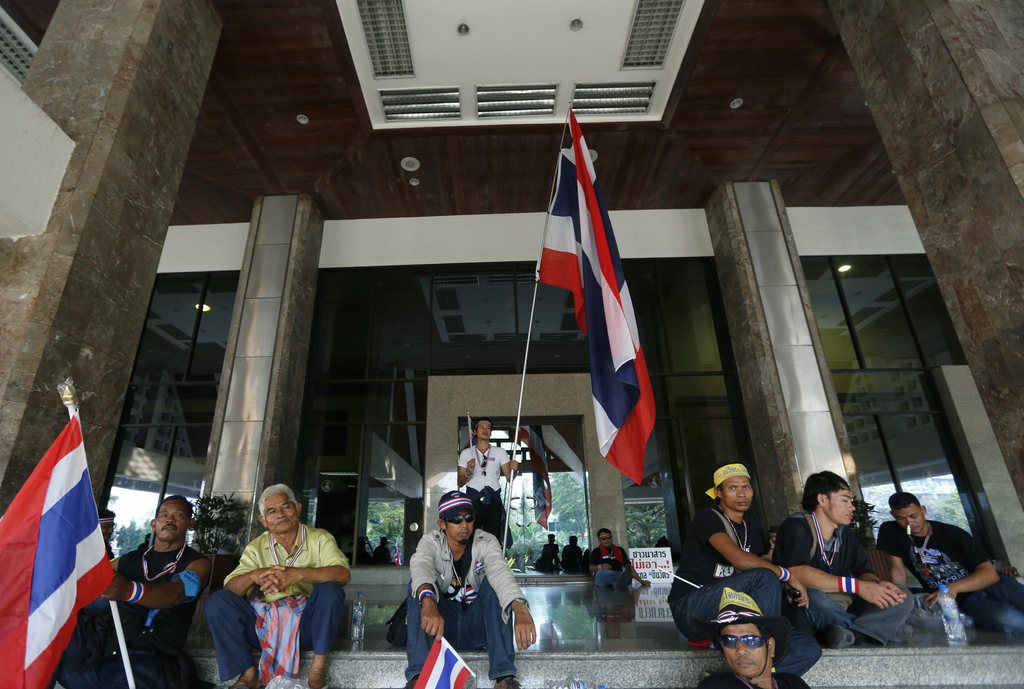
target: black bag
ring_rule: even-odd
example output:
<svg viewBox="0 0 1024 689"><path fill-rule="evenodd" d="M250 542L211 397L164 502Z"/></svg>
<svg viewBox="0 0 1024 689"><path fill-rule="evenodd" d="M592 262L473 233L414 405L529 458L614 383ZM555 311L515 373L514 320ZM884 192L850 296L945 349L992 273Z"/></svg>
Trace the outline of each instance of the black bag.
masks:
<svg viewBox="0 0 1024 689"><path fill-rule="evenodd" d="M408 599L404 599L391 617L386 623L386 640L394 646L403 647L407 646L407 609Z"/></svg>

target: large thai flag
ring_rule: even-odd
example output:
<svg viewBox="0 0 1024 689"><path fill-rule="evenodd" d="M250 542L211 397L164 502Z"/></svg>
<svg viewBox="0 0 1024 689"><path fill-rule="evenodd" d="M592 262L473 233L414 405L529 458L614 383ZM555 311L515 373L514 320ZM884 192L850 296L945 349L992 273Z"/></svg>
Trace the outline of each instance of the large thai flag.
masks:
<svg viewBox="0 0 1024 689"><path fill-rule="evenodd" d="M475 676L464 661L443 636L435 640L415 685L414 689L462 689L470 676Z"/></svg>
<svg viewBox="0 0 1024 689"><path fill-rule="evenodd" d="M101 594L108 586L113 576L100 530L79 422L75 416L41 460L0 521L0 549L4 562L0 570L0 648L5 650L8 666L3 684L7 689L39 689L46 686L73 631L78 610Z"/></svg>
<svg viewBox="0 0 1024 689"><path fill-rule="evenodd" d="M552 508L551 486L547 463L546 449L544 445L541 427L537 425L520 426L517 440L529 449L531 457L531 467L533 475L533 493L535 505L535 516L537 523L547 529L548 521Z"/></svg>
<svg viewBox="0 0 1024 689"><path fill-rule="evenodd" d="M572 148L561 150L556 191L547 218L542 255L538 265L537 276L540 282L572 291L577 324L588 340L593 397L601 454L637 484L642 483L644 451L655 420L655 406L644 356L638 337L633 309L608 215L596 183L596 176L587 146L574 114L569 112Z"/></svg>

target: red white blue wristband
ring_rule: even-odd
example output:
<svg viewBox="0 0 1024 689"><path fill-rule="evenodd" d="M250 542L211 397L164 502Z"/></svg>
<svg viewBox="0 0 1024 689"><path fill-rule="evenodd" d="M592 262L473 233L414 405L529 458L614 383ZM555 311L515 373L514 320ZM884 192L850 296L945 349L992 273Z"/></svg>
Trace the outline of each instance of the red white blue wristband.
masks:
<svg viewBox="0 0 1024 689"><path fill-rule="evenodd" d="M418 594L418 600L421 606L425 598L435 598L435 593L430 589L425 589Z"/></svg>
<svg viewBox="0 0 1024 689"><path fill-rule="evenodd" d="M857 579L853 577L838 576L837 579L839 591L843 593L854 594L859 594L859 583Z"/></svg>
<svg viewBox="0 0 1024 689"><path fill-rule="evenodd" d="M145 589L144 585L138 582L132 581L132 591L127 601L130 603L137 603L142 598L145 593Z"/></svg>
<svg viewBox="0 0 1024 689"><path fill-rule="evenodd" d="M779 566L780 572L778 576L780 582L786 582L790 580L791 576L791 572L787 568Z"/></svg>

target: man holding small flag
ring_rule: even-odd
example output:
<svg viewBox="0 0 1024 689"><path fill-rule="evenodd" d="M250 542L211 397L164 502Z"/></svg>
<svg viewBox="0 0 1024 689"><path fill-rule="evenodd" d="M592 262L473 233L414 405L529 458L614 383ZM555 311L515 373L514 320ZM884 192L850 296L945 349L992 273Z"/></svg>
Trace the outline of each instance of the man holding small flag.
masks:
<svg viewBox="0 0 1024 689"><path fill-rule="evenodd" d="M578 327L587 336L595 413L601 454L636 484L642 483L644 476L644 453L655 419L655 406L643 351L640 344L632 305L608 214L596 184L596 176L588 148L574 114L569 110L569 123L572 145L561 153L555 192L548 214L542 253L536 274L539 282L572 291Z"/></svg>

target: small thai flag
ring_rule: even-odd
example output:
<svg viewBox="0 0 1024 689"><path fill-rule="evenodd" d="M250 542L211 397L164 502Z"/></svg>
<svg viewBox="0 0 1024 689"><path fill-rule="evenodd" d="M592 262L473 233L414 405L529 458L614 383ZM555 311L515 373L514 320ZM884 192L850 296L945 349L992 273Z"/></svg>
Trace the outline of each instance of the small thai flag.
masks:
<svg viewBox="0 0 1024 689"><path fill-rule="evenodd" d="M0 645L9 661L3 685L9 689L40 689L47 685L72 634L79 609L95 599L107 588L113 576L99 525L79 422L77 416L70 421L40 462L9 506L0 524L0 551L4 556L4 565L0 570Z"/></svg>
<svg viewBox="0 0 1024 689"><path fill-rule="evenodd" d="M415 685L414 689L462 689L470 676L475 676L463 660L445 638L441 637L435 641L428 656Z"/></svg>

